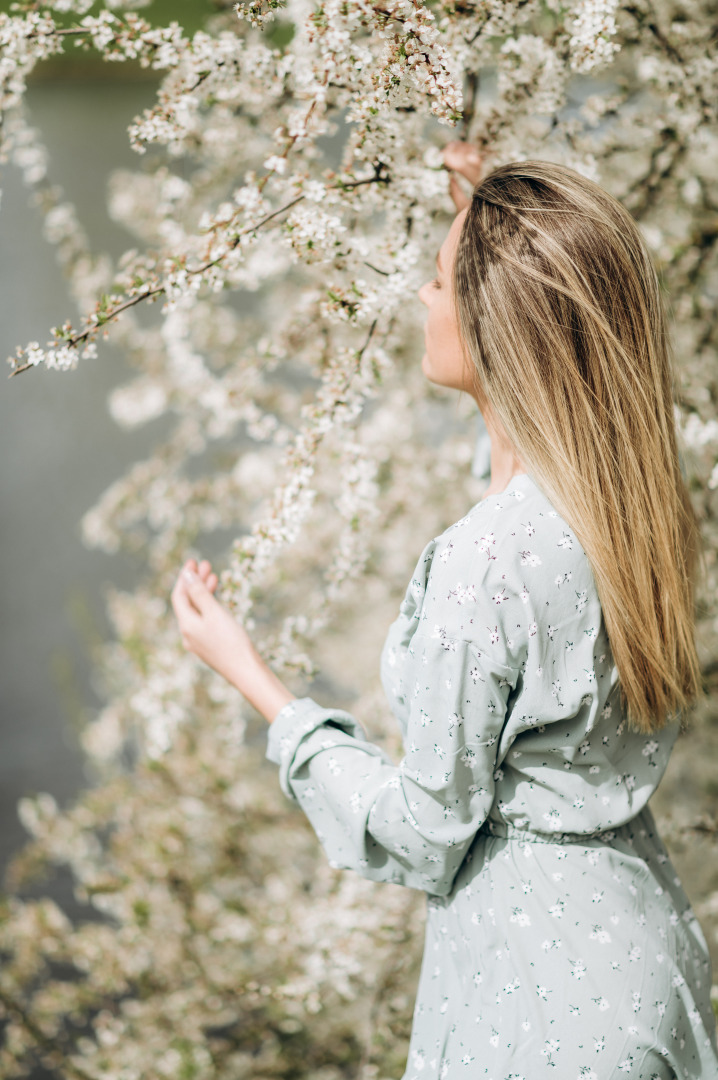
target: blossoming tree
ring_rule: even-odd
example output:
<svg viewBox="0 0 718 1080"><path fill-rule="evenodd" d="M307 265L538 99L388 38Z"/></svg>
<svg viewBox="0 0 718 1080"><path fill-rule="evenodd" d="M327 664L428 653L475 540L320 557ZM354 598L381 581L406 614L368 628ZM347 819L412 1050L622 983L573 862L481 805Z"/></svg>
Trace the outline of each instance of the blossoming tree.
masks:
<svg viewBox="0 0 718 1080"><path fill-rule="evenodd" d="M177 22L157 28L136 12L146 0L108 0L96 15L89 0L21 0L0 16L0 158L21 167L78 305L61 327L44 328L9 359L11 378L35 378L101 361L105 337L121 347L137 374L110 397L111 415L127 429L168 413L175 422L165 442L111 486L83 520L85 543L109 552L128 551L141 559L144 580L133 593L111 592L108 609L117 637L97 655L108 702L82 736L97 783L63 812L48 795L22 801L21 816L34 839L13 865L11 886L56 863L69 867L89 917L75 926L52 900L4 899L0 935L0 1006L5 1023L0 1069L5 1077L26 1075L36 1061L70 1078L389 1077L403 1068L421 931L421 893L372 883L328 865L307 822L290 807L263 766L261 726L234 690L182 648L168 598L179 566L214 529L235 530L217 595L252 631L259 650L300 694L318 672L346 696L374 739L400 753L376 677L379 618L391 619L418 551L415 541L457 519L481 492L470 475L472 413L428 386L419 369L421 313L415 295L454 212L441 148L452 138L468 139L495 165L518 157L557 159L593 177L624 202L641 224L671 298L677 358L676 409L689 477L707 540L709 579L700 600L699 628L707 678L718 664L715 557L718 438L716 371L716 203L718 64L709 0L411 0L220 0L205 29L189 37ZM96 49L107 62L135 62L163 73L155 105L128 125L139 168L112 176L109 210L138 240L117 263L89 249L76 210L51 181L51 165L22 105L27 79L42 60L74 47ZM257 294L262 317L240 311L239 294ZM339 140L339 161L326 156Z"/></svg>

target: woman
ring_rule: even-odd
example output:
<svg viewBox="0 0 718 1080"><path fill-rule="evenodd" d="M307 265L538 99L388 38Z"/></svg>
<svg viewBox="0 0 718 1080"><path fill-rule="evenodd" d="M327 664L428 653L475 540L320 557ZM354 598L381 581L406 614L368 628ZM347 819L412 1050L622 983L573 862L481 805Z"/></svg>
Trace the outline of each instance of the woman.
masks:
<svg viewBox="0 0 718 1080"><path fill-rule="evenodd" d="M452 195L459 211L437 257L437 278L418 292L428 309L423 370L429 380L473 395L491 435L491 483L482 500L423 549L382 652L381 678L404 737L405 757L396 766L347 712L294 696L258 656L245 632L212 595L218 581L208 562L190 560L171 594L185 645L232 682L270 723L267 756L278 764L282 790L303 808L334 865L427 892L426 939L405 1080L469 1077L533 1080L553 1065L560 1080L718 1078L718 1049L710 1001L711 967L706 942L655 827L648 803L666 768L684 710L701 696L693 607L699 553L697 525L681 473L674 422L672 375L660 286L639 232L628 213L599 186L566 167L539 161L506 164L480 179L481 162L466 144L452 143L444 162L476 185L468 200L452 175Z"/></svg>

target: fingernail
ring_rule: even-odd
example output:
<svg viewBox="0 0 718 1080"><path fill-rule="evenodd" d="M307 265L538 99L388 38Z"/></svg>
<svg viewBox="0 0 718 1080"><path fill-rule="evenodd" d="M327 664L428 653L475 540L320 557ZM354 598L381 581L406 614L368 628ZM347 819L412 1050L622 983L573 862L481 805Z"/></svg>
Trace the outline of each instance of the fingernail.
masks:
<svg viewBox="0 0 718 1080"><path fill-rule="evenodd" d="M479 163L481 159L479 155L475 152L468 153L468 161L475 163Z"/></svg>
<svg viewBox="0 0 718 1080"><path fill-rule="evenodd" d="M190 569L184 569L183 573L185 577L188 581L193 582L197 580L197 575Z"/></svg>

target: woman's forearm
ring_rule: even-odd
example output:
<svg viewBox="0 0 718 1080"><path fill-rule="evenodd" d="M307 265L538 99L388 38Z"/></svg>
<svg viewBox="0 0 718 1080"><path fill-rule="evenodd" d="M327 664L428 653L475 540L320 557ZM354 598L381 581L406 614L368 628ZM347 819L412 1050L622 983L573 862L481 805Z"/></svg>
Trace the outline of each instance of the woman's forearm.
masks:
<svg viewBox="0 0 718 1080"><path fill-rule="evenodd" d="M235 686L256 710L262 714L269 723L273 721L280 709L296 697L270 668L255 649L252 647L239 656L227 675L228 680Z"/></svg>

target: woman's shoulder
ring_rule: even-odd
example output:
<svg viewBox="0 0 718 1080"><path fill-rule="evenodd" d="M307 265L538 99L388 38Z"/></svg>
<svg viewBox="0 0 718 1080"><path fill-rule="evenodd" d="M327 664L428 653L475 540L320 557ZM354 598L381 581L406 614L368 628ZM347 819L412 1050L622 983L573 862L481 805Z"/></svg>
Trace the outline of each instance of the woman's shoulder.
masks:
<svg viewBox="0 0 718 1080"><path fill-rule="evenodd" d="M532 576L531 571L543 573L579 569L586 560L585 553L572 528L554 507L548 497L530 475L524 473L513 476L504 491L482 498L461 518L449 526L425 547L424 556L441 565L468 563L475 565L497 563L514 576Z"/></svg>
<svg viewBox="0 0 718 1080"><path fill-rule="evenodd" d="M425 596L425 605L457 625L457 632L465 634L474 623L504 630L511 645L523 644L545 624L567 623L584 616L594 621L600 619L600 606L595 582L588 559L573 530L530 476L518 473L503 492L483 498L462 517L429 542L423 552L413 580L417 601Z"/></svg>

